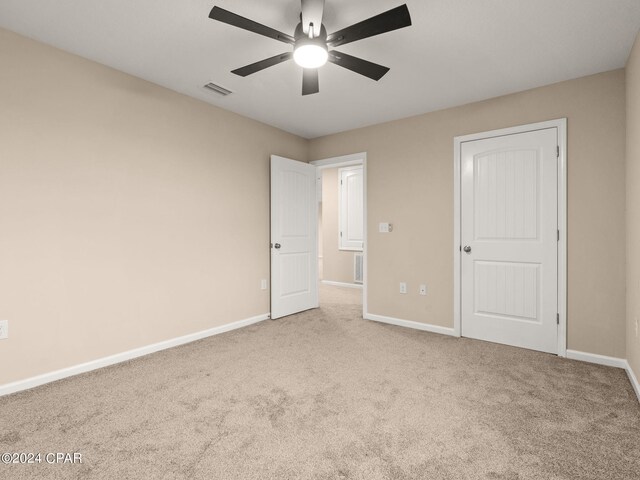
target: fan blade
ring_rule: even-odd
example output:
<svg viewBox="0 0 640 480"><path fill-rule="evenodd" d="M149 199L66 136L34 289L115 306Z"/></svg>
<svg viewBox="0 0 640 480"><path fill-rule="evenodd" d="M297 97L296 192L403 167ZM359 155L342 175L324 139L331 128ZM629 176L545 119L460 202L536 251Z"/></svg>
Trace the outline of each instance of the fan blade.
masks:
<svg viewBox="0 0 640 480"><path fill-rule="evenodd" d="M288 52L268 58L246 66L237 69L232 71L232 73L244 77L250 75L259 71L278 64L288 60L292 58L293 54L290 52Z"/></svg>
<svg viewBox="0 0 640 480"><path fill-rule="evenodd" d="M248 19L216 6L210 12L209 18L240 28L292 45L295 43L295 39L291 36L256 22Z"/></svg>
<svg viewBox="0 0 640 480"><path fill-rule="evenodd" d="M309 32L309 25L313 22L313 36L314 38L319 36L321 32L323 13L325 0L301 0L302 22L303 31L307 36Z"/></svg>
<svg viewBox="0 0 640 480"><path fill-rule="evenodd" d="M303 78L302 95L314 94L319 92L319 88L318 69L303 69Z"/></svg>
<svg viewBox="0 0 640 480"><path fill-rule="evenodd" d="M327 44L332 47L335 47L380 34L406 27L411 25L411 19L407 5L405 4L373 17L338 31L329 35L327 39Z"/></svg>
<svg viewBox="0 0 640 480"><path fill-rule="evenodd" d="M328 61L362 75L377 81L385 75L390 69L381 65L377 64L333 50L329 54Z"/></svg>

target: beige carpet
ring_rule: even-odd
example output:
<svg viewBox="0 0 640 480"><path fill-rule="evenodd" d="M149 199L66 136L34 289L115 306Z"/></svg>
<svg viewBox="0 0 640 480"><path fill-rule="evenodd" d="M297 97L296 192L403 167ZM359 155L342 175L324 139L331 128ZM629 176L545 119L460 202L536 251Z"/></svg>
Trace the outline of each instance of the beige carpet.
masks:
<svg viewBox="0 0 640 480"><path fill-rule="evenodd" d="M239 330L0 399L0 452L81 452L83 465L0 465L0 478L129 479L492 479L559 479L630 480L640 478L640 408L624 372L529 351L470 340L452 338L362 320L357 290L331 296L325 287L321 309Z"/></svg>

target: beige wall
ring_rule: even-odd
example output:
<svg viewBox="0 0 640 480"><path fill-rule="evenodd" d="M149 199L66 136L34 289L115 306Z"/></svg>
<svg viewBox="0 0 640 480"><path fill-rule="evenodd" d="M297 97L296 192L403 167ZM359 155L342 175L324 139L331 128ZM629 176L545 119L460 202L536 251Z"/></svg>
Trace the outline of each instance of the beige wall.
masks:
<svg viewBox="0 0 640 480"><path fill-rule="evenodd" d="M322 171L322 230L323 280L344 283L353 283L354 273L354 251L339 250L339 218L338 214L339 206L339 189L338 168L331 168Z"/></svg>
<svg viewBox="0 0 640 480"><path fill-rule="evenodd" d="M368 301L370 313L450 327L453 322L453 137L461 135L564 117L568 117L568 347L575 350L618 357L625 357L625 96L625 75L622 69L464 106L311 140L310 160L367 151L369 251ZM392 234L379 234L374 226L383 221L394 223ZM399 295L399 281L409 282L409 295ZM427 283L428 296L419 296L417 290L419 283Z"/></svg>
<svg viewBox="0 0 640 480"><path fill-rule="evenodd" d="M629 363L637 378L640 378L640 335L638 322L640 322L640 253L638 249L640 245L640 37L637 37L627 65L626 75L627 111L627 161L626 165L627 207L626 215L627 223L627 355Z"/></svg>
<svg viewBox="0 0 640 480"><path fill-rule="evenodd" d="M308 141L0 29L0 300L0 319L10 320L10 339L0 341L0 385L16 380L269 312L269 292L260 290L260 279L269 277L269 154L306 159Z"/></svg>

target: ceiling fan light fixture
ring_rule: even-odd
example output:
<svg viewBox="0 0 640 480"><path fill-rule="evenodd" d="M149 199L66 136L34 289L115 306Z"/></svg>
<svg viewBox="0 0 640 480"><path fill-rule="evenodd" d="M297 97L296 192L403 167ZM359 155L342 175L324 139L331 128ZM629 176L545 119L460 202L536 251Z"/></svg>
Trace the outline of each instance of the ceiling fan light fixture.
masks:
<svg viewBox="0 0 640 480"><path fill-rule="evenodd" d="M324 65L328 59L328 50L325 43L321 41L313 41L319 39L308 39L304 38L299 40L296 44L293 55L294 61L301 67L309 69L318 68Z"/></svg>
<svg viewBox="0 0 640 480"><path fill-rule="evenodd" d="M334 50L329 55L328 47L336 47L410 26L412 23L407 4L391 9L328 35L325 27L322 23L325 0L301 0L301 8L300 21L296 27L293 35L284 33L214 5L209 15L210 18L293 46L293 52L289 51L245 66L232 71L234 74L245 77L293 58L296 64L303 67L303 75L302 96L319 93L318 68L329 62L376 81L380 80L390 68Z"/></svg>

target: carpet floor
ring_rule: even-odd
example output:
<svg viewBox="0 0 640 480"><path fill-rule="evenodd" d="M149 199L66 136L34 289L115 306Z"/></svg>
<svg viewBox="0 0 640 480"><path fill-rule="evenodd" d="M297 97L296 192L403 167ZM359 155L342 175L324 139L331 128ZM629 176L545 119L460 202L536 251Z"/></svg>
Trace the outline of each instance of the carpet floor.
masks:
<svg viewBox="0 0 640 480"><path fill-rule="evenodd" d="M485 342L448 337L362 320L357 290L331 292L323 287L322 308L275 321L269 321L23 392L0 398L0 452L80 452L83 464L0 465L0 479L326 479L399 480L418 479L563 480L567 479L624 480L640 479L640 407L624 371Z"/></svg>

